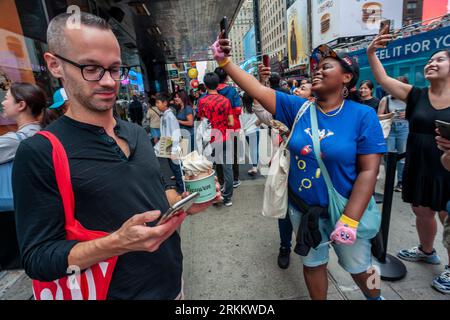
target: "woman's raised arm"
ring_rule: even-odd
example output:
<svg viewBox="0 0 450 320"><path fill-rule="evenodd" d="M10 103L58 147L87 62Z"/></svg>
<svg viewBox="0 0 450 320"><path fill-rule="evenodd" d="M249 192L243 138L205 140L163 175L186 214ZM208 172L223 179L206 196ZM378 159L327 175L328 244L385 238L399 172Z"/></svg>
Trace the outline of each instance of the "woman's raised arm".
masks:
<svg viewBox="0 0 450 320"><path fill-rule="evenodd" d="M379 58L377 57L376 52L377 49L386 48L388 42L392 40L392 35L388 34L380 35L375 38L369 46L367 50L368 59L373 73L377 82L381 85L383 89L396 98L406 102L407 98L409 94L412 89L412 85L406 84L391 77L387 74Z"/></svg>

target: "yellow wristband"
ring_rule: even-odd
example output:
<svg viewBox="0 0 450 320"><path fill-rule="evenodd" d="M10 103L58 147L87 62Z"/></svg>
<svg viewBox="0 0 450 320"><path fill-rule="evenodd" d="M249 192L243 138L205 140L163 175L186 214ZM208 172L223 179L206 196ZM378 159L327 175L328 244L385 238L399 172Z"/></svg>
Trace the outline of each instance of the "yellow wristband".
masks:
<svg viewBox="0 0 450 320"><path fill-rule="evenodd" d="M343 214L340 218L340 223L341 221L344 225L345 224L354 229L357 229L359 224L359 222L355 220L354 220L347 216Z"/></svg>
<svg viewBox="0 0 450 320"><path fill-rule="evenodd" d="M220 62L219 63L219 67L222 68L223 68L231 62L231 59L228 57L225 58L225 59Z"/></svg>

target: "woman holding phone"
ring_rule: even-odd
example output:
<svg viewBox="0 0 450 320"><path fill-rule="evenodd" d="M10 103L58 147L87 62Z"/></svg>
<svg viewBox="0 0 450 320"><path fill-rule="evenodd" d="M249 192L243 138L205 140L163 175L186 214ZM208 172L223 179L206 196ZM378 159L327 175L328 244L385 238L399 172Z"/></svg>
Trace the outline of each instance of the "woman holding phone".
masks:
<svg viewBox="0 0 450 320"><path fill-rule="evenodd" d="M446 208L447 202L450 198L450 173L444 169L440 161L443 152L438 149L436 142L437 138L435 120L450 122L450 53L448 49L439 51L432 54L424 69L424 75L431 85L426 88L418 88L389 77L375 53L377 49L386 48L388 42L392 40L392 34L381 34L372 41L367 50L368 59L377 82L392 96L403 101L407 104L406 111L406 118L409 122L409 135L407 143L405 167L403 178L403 200L412 205L412 209L416 216L416 226L419 238L419 246L402 250L398 254L399 258L409 261L422 261L432 264L440 264L440 259L433 246L437 230L437 225L435 217L437 211L442 222L447 217ZM442 282L446 282L447 292L450 293L450 277L444 277L440 276L434 280L432 285L442 292Z"/></svg>
<svg viewBox="0 0 450 320"><path fill-rule="evenodd" d="M387 149L377 115L373 109L348 99L351 89L356 85L359 75L358 63L348 55L338 55L324 44L313 51L314 62L312 90L317 98L317 103L311 103L309 108L302 108L308 100L279 92L264 86L256 79L231 62L229 55L231 51L230 40L221 38L213 45L214 57L236 84L256 100L279 120L291 129L300 110L305 110L295 126L289 146L291 161L288 183L292 193L289 198L289 215L295 231L307 228L309 224L300 224L302 214L296 204L302 201L310 208L322 207L316 225L321 237L314 236L320 245L310 249L302 258L305 281L312 299L321 300L326 299L328 286L327 267L329 256L329 248L326 244L330 239L334 240L333 246L339 259L339 263L353 278L368 300L382 300L379 287L369 287L370 280L377 277L376 271L372 268L370 239L360 239L358 227L373 194L381 158ZM350 198L337 223L332 225L327 209L329 202L327 187L313 149L313 136L317 138L317 132L312 132L314 113L316 109L320 136L321 155L335 189L344 197ZM353 236L345 240L335 236L341 234L343 225Z"/></svg>

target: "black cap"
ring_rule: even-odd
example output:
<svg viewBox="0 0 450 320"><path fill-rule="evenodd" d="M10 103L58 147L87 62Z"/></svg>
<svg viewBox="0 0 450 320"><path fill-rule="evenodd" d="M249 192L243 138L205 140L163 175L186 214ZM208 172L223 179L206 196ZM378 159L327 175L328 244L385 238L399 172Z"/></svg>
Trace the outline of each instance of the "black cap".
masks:
<svg viewBox="0 0 450 320"><path fill-rule="evenodd" d="M313 74L322 60L329 57L339 61L343 68L353 75L353 78L349 84L349 88L355 87L358 81L360 74L359 64L358 64L357 60L346 53L343 52L337 53L327 45L323 44L314 49L311 55L310 60L310 64L311 74Z"/></svg>

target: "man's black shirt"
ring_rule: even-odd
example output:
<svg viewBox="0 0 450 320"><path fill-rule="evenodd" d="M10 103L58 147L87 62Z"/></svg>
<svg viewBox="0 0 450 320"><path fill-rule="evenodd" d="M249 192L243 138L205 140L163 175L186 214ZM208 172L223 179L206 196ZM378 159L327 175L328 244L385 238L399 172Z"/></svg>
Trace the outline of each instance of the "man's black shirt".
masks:
<svg viewBox="0 0 450 320"><path fill-rule="evenodd" d="M62 143L68 156L75 201L75 218L86 228L110 233L119 229L123 223L134 215L153 210L165 211L169 208L159 165L154 153L150 140L143 129L133 124L117 119L115 134L129 143L130 155L128 159L112 137L108 136L103 128L78 122L68 117L64 116L45 129L55 135ZM51 155L52 149L50 142L39 134L21 143L16 155L13 172L13 184L18 236L24 268L30 277L42 281L51 281L66 276L69 252L77 242L65 240L63 205L57 188ZM139 252L129 253L119 257L112 279L107 299L174 299L181 292L182 262L181 244L179 236L177 231L153 253Z"/></svg>

